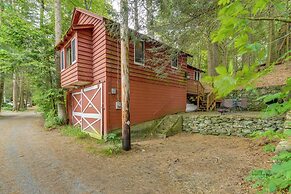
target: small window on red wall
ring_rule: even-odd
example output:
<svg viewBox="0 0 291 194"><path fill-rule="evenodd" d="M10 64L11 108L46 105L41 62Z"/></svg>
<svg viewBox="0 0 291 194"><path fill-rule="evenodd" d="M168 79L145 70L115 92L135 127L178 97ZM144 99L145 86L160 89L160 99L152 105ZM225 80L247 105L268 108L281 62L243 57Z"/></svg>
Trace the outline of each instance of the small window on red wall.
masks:
<svg viewBox="0 0 291 194"><path fill-rule="evenodd" d="M145 42L140 40L136 40L138 41L135 41L134 46L134 60L135 64L142 65L144 65L145 59Z"/></svg>
<svg viewBox="0 0 291 194"><path fill-rule="evenodd" d="M64 56L64 49L63 51L62 49L60 58L61 62L60 60L60 66L61 70L64 70L65 69Z"/></svg>
<svg viewBox="0 0 291 194"><path fill-rule="evenodd" d="M194 77L195 75L194 79L198 81L200 80L200 72L196 71L195 72Z"/></svg>
<svg viewBox="0 0 291 194"><path fill-rule="evenodd" d="M176 56L172 57L171 62L171 67L175 69L178 69L178 58L179 57Z"/></svg>
<svg viewBox="0 0 291 194"><path fill-rule="evenodd" d="M67 67L75 63L76 61L76 39L74 38L66 48L65 52L66 58L65 57L66 61L66 65Z"/></svg>
<svg viewBox="0 0 291 194"><path fill-rule="evenodd" d="M71 43L71 47L72 57L72 63L75 63L76 61L76 39L73 39Z"/></svg>
<svg viewBox="0 0 291 194"><path fill-rule="evenodd" d="M66 49L66 65L67 67L71 65L72 63L71 47L71 46L70 44Z"/></svg>

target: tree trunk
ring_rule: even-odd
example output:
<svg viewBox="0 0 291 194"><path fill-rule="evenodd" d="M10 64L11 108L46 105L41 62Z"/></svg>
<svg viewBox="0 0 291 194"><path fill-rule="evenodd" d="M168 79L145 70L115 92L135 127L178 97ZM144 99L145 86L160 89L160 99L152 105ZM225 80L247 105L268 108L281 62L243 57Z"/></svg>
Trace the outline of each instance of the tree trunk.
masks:
<svg viewBox="0 0 291 194"><path fill-rule="evenodd" d="M126 0L121 0L121 4L120 2L121 8L122 20L120 33L121 39L121 75L122 105L122 148L127 151L131 149L130 128L130 95L129 74L129 46L128 25L128 1Z"/></svg>
<svg viewBox="0 0 291 194"><path fill-rule="evenodd" d="M44 27L43 26L44 20L44 7L45 9L44 4L44 0L40 0L40 28Z"/></svg>
<svg viewBox="0 0 291 194"><path fill-rule="evenodd" d="M221 47L220 60L219 64L223 64L224 66L228 68L228 48L226 43L224 44L222 44Z"/></svg>
<svg viewBox="0 0 291 194"><path fill-rule="evenodd" d="M1 14L4 10L3 0L0 0L0 16L2 15ZM2 23L2 18L1 16L0 18L0 26Z"/></svg>
<svg viewBox="0 0 291 194"><path fill-rule="evenodd" d="M274 61L275 63L276 58L277 58L276 54L277 50L276 52L275 35L275 24L274 20L270 20L269 23L269 27L268 44L268 51L267 66L271 65ZM273 9L271 6L270 11L270 16L273 12Z"/></svg>
<svg viewBox="0 0 291 194"><path fill-rule="evenodd" d="M154 36L154 33L152 28L153 26L153 5L152 0L146 0L146 18L147 16L146 23L147 31L149 36Z"/></svg>
<svg viewBox="0 0 291 194"><path fill-rule="evenodd" d="M0 73L0 113L1 111L2 103L3 103L4 89L4 77L3 73Z"/></svg>
<svg viewBox="0 0 291 194"><path fill-rule="evenodd" d="M241 64L242 68L244 65L248 65L249 67L249 55L247 54L242 54L241 59Z"/></svg>
<svg viewBox="0 0 291 194"><path fill-rule="evenodd" d="M24 78L22 72L19 77L19 109L25 109L24 102Z"/></svg>
<svg viewBox="0 0 291 194"><path fill-rule="evenodd" d="M135 30L138 31L139 31L139 18L138 15L139 17L138 13L139 15L138 10L138 0L134 0L134 20Z"/></svg>
<svg viewBox="0 0 291 194"><path fill-rule="evenodd" d="M211 76L216 76L217 74L217 73L215 69L219 64L218 49L218 44L216 43L211 43L211 42L209 39L208 46L208 75Z"/></svg>
<svg viewBox="0 0 291 194"><path fill-rule="evenodd" d="M61 1L59 0L55 0L54 4L55 8L55 45L57 45L61 40L62 33L61 18ZM64 95L62 91L60 95L61 96L57 100L58 118L65 122L66 122L66 110L64 102ZM60 76L60 52L56 50L55 55L56 73L56 87L57 89L61 89Z"/></svg>
<svg viewBox="0 0 291 194"><path fill-rule="evenodd" d="M239 67L237 55L238 54L234 53L233 60L233 72L232 72L235 76L237 71L238 71Z"/></svg>
<svg viewBox="0 0 291 194"><path fill-rule="evenodd" d="M18 99L19 101L18 86L18 77L16 72L14 72L13 75L13 111L17 111L19 110Z"/></svg>
<svg viewBox="0 0 291 194"><path fill-rule="evenodd" d="M92 5L92 0L84 0L85 9L88 10L90 10Z"/></svg>
<svg viewBox="0 0 291 194"><path fill-rule="evenodd" d="M288 53L286 57L287 58L289 58L291 55L290 51L289 53L290 45L290 34L289 36L290 30L290 24L288 24L290 23L286 24L286 29L287 27L286 32L286 36L287 34L286 41L286 53Z"/></svg>
<svg viewBox="0 0 291 194"><path fill-rule="evenodd" d="M208 66L208 75L211 76L214 74L213 69L213 63L212 58L213 60L212 55L213 55L212 52L212 47L211 42L209 39L207 46L207 50Z"/></svg>

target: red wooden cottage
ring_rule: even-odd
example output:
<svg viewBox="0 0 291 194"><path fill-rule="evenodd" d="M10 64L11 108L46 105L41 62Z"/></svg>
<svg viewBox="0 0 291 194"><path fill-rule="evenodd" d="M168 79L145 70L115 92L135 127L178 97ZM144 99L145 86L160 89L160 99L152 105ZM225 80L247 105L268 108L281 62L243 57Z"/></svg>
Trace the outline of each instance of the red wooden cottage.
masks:
<svg viewBox="0 0 291 194"><path fill-rule="evenodd" d="M120 77L120 44L119 39L112 35L107 24L112 21L82 9L76 8L73 13L71 26L62 40L56 47L60 51L61 65L61 86L67 90L67 110L70 123L76 125L80 125L83 130L95 134L99 137L113 130L121 127L121 93L120 88L121 84ZM171 114L185 111L187 94L196 95L200 92L202 86L199 81L200 70L189 66L187 72L187 60L188 54L180 52L174 57L166 54L162 55L154 59L151 49L162 44L154 40L149 41L137 33L136 40L131 39L130 48L130 95L131 123L135 124L161 117L167 114ZM157 76L158 72L163 72L161 76ZM191 80L186 78L191 76Z"/></svg>

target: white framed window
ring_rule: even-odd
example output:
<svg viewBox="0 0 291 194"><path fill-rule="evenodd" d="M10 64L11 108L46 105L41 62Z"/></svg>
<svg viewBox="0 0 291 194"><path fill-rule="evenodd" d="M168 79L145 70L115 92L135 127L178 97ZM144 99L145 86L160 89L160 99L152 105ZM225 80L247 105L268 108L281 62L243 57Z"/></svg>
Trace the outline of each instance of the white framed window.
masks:
<svg viewBox="0 0 291 194"><path fill-rule="evenodd" d="M68 47L66 47L65 52L65 56L66 54L65 59L65 63L66 67L70 67L68 66L72 65L72 61L71 50L71 45L70 43Z"/></svg>
<svg viewBox="0 0 291 194"><path fill-rule="evenodd" d="M136 42L135 40L134 47L134 63L138 65L144 65L145 63L145 42L141 40L137 40Z"/></svg>
<svg viewBox="0 0 291 194"><path fill-rule="evenodd" d="M71 44L71 59L73 65L76 61L76 39L74 39L76 38L72 39Z"/></svg>
<svg viewBox="0 0 291 194"><path fill-rule="evenodd" d="M171 67L175 69L178 69L178 58L179 57L176 56L172 57L171 62Z"/></svg>
<svg viewBox="0 0 291 194"><path fill-rule="evenodd" d="M76 49L76 38L73 38L70 43L69 43L67 47L65 47L65 66L68 67L73 64L76 63L77 58L76 53L77 52Z"/></svg>
<svg viewBox="0 0 291 194"><path fill-rule="evenodd" d="M65 65L64 56L64 51L62 48L60 58L60 65L61 71L65 69Z"/></svg>
<svg viewBox="0 0 291 194"><path fill-rule="evenodd" d="M195 80L199 81L200 79L200 72L196 71L195 70L194 76L194 80Z"/></svg>

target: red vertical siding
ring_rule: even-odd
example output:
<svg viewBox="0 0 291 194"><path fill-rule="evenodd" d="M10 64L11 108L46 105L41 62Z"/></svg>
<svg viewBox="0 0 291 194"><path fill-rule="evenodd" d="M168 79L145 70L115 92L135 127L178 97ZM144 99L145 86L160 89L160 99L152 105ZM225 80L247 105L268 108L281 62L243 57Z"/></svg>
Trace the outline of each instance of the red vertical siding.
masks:
<svg viewBox="0 0 291 194"><path fill-rule="evenodd" d="M106 40L105 32L105 25L104 21L93 17L83 13L81 13L79 17L78 25L79 24L93 24L94 26L92 33L92 42L91 40L92 48L92 60L93 64L92 68L93 80L93 84L96 83L105 81L105 76L106 78L105 71L106 73L105 67L106 67L105 46L105 38Z"/></svg>
<svg viewBox="0 0 291 194"><path fill-rule="evenodd" d="M136 80L130 79L130 99L131 123L134 124L162 117L162 116L173 113L181 112L185 111L186 101L186 87L177 87L169 85L148 82L140 80ZM116 110L115 103L116 101L120 101L121 96L108 93L109 101L109 105L108 109L110 122L108 128L109 132L112 128L113 129L121 127L121 110ZM108 89L115 88L119 85L118 89L120 92L120 79L118 82L116 78L111 78L107 81L108 85Z"/></svg>
<svg viewBox="0 0 291 194"><path fill-rule="evenodd" d="M191 68L187 68L187 72L190 80L195 80L195 70Z"/></svg>
<svg viewBox="0 0 291 194"><path fill-rule="evenodd" d="M82 29L84 30L79 30L73 34L71 38L67 40L67 42L65 46L63 46L66 55L66 45L71 44L71 41L74 37L76 41L76 62L73 64L69 66L65 66L65 68L61 73L61 83L63 87L68 87L80 85L89 84L93 81L92 66L92 29Z"/></svg>
<svg viewBox="0 0 291 194"><path fill-rule="evenodd" d="M169 57L164 56L164 63L155 65L151 61L146 59L152 58L150 50L153 46L151 43L146 43L146 55L145 57L146 63L143 67L134 63L134 47L131 43L129 51L130 55L130 96L131 100L130 105L132 125L138 123L158 118L165 115L185 111L186 103L186 81L185 77L186 67L186 58L181 56L179 58L179 69L172 68L168 59ZM120 82L120 44L114 39L107 34L106 43L106 69L107 75L108 105L108 116L109 124L106 131L121 127L121 110L116 110L116 102L121 101ZM162 65L166 67L164 72L166 76L162 78L158 76L154 71L154 68L158 65ZM110 94L111 88L117 88L117 94Z"/></svg>

